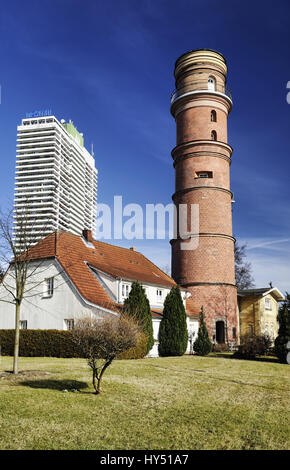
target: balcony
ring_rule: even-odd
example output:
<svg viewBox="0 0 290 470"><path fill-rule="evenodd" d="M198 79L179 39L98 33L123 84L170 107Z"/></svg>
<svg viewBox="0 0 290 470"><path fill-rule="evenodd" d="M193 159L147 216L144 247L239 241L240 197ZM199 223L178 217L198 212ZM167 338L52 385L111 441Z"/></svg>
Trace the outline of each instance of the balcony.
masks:
<svg viewBox="0 0 290 470"><path fill-rule="evenodd" d="M185 95L201 93L211 93L219 95L225 95L229 99L232 105L232 95L230 89L222 85L216 83L214 87L209 87L208 82L203 80L197 81L189 83L177 90L174 90L171 95L171 105L178 99Z"/></svg>

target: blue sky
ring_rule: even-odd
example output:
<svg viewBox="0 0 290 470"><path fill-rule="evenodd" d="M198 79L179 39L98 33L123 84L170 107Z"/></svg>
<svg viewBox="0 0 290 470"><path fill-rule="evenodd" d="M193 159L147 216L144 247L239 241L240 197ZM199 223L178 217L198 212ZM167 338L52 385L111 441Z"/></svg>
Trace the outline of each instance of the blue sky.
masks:
<svg viewBox="0 0 290 470"><path fill-rule="evenodd" d="M16 127L26 112L50 108L56 117L73 120L79 131L83 132L87 149L93 143L99 176L98 201L112 205L114 195L122 195L124 204L137 203L144 207L146 203L170 203L174 188L174 174L170 153L175 144L175 123L169 112L170 94L174 87L173 69L175 61L182 53L195 48L211 48L222 52L229 64L228 84L233 94L234 107L229 119L229 142L234 148L231 170L231 184L236 200L233 213L233 232L237 239L248 244L247 256L252 263L256 286L265 286L270 280L283 291L290 290L290 203L289 179L290 167L290 105L286 100L286 85L290 78L290 4L288 0L261 1L168 0L112 1L67 0L11 1L2 6L0 20L1 97L0 114L1 153L0 204L4 209L13 197L16 138ZM116 242L125 246L135 246L157 264L165 266L170 264L170 246L167 240L123 240Z"/></svg>

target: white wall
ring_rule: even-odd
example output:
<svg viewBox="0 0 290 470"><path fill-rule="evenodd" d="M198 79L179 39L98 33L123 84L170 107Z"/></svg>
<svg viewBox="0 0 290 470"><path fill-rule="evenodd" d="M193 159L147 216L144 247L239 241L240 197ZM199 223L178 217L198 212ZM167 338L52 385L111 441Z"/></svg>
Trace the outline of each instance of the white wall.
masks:
<svg viewBox="0 0 290 470"><path fill-rule="evenodd" d="M27 329L65 329L65 319L76 319L83 314L92 314L104 317L110 313L89 305L83 300L58 263L54 260L44 260L33 277L29 278L26 287L27 292L21 306L20 320L27 320ZM0 329L13 329L15 326L15 305L10 303L5 302L2 300L11 300L11 296L1 283L0 288ZM153 318L153 333L155 341L154 346L147 356L158 357L158 338L161 319L157 318ZM151 308L163 309L163 303L159 304L156 303L156 290L159 286L145 285ZM189 335L189 339L187 351L190 353L192 333L195 333L193 341L196 339L198 330L198 321L187 318L187 324ZM44 279L54 277L54 290L52 297L44 297ZM102 282L108 282L111 291L118 296L118 290L119 284L118 280L111 277L102 275ZM8 272L4 280L4 284L8 286L14 285L14 278ZM163 302L170 290L169 288L162 288L163 292ZM36 263L30 263L29 273L35 268Z"/></svg>
<svg viewBox="0 0 290 470"><path fill-rule="evenodd" d="M187 317L188 338L188 344L186 352L188 353L192 353L193 351L193 344L194 342L197 338L199 326L199 321L194 319L189 319L191 318Z"/></svg>
<svg viewBox="0 0 290 470"><path fill-rule="evenodd" d="M161 323L161 319L155 318L152 319L153 330L154 344L152 348L149 352L147 356L150 357L158 357L158 338L160 323Z"/></svg>
<svg viewBox="0 0 290 470"><path fill-rule="evenodd" d="M188 340L188 343L186 353L191 353L193 350L193 344L197 337L198 332L199 324L198 320L194 320L187 317ZM153 329L153 334L155 342L153 347L148 354L148 357L158 357L158 338L161 319L155 318L152 319Z"/></svg>
<svg viewBox="0 0 290 470"><path fill-rule="evenodd" d="M112 298L115 302L118 302L119 293L118 291L119 283L117 279L107 274L94 269L94 273L102 286Z"/></svg>
<svg viewBox="0 0 290 470"><path fill-rule="evenodd" d="M103 316L105 314L95 308L87 305L82 299L68 279L66 275L55 260L45 260L38 269L38 273L29 279L26 285L26 291L25 297L21 305L21 311L20 320L27 320L27 329L65 329L65 319L76 319L79 315L91 313ZM10 296L2 285L0 285L0 329L7 329L15 327L15 305L2 301L5 300L11 300L11 294ZM52 297L43 297L44 278L54 277L54 291ZM10 286L14 284L14 278L7 273L4 283ZM31 273L35 263L31 263L29 268ZM33 286L32 290L27 292Z"/></svg>
<svg viewBox="0 0 290 470"><path fill-rule="evenodd" d="M130 292L132 281L124 279L118 279L101 272L97 270L98 276L109 294L111 291L115 297L116 295L116 302L123 303L126 297L122 297L122 284L129 285L129 292ZM163 310L163 304L168 293L170 292L171 288L159 286L158 284L151 284L142 282L141 284L145 290L151 308L159 309ZM157 289L162 291L162 299L160 302L156 293ZM185 307L185 299L186 291L181 290L182 298Z"/></svg>

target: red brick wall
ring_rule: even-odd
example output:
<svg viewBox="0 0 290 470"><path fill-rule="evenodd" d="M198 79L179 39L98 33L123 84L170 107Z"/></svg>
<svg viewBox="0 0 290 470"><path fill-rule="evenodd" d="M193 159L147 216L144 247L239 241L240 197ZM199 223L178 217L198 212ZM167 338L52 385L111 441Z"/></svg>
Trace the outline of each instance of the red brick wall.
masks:
<svg viewBox="0 0 290 470"><path fill-rule="evenodd" d="M198 245L195 249L181 250L182 239L172 240L172 275L176 282L190 290L197 312L204 306L206 323L211 335L215 334L215 321L224 321L228 332L228 340L232 339L233 327L238 333L237 301L234 266L234 240L232 236L232 217L230 183L230 171L231 149L227 142L227 118L231 107L226 97L215 93L198 93L198 89L206 89L208 75L214 75L220 88L224 86L225 78L213 63L200 65L191 61L190 66L183 66L180 76L176 75L176 83L179 90L179 96L190 91L196 92L178 99L172 106L171 111L176 121L176 146L172 153L175 170L175 192L172 198L177 207L181 204L186 204L188 208L188 230L190 230L190 209L192 204L197 204L199 208L199 232ZM201 171L212 171L212 178L198 178L197 173ZM211 141L212 129L217 132L217 141ZM211 110L216 111L216 122L211 121ZM199 82L206 85L199 88Z"/></svg>
<svg viewBox="0 0 290 470"><path fill-rule="evenodd" d="M219 285L207 285L205 286L201 286L189 287L194 305L197 311L200 311L202 305L204 308L204 315L206 324L210 338L213 342L213 337L216 333L216 321L224 321L228 331L228 341L237 341L233 336L233 328L236 328L236 334L239 334L238 316L237 307L237 292L235 287Z"/></svg>
<svg viewBox="0 0 290 470"><path fill-rule="evenodd" d="M233 254L234 243L233 239L219 236L200 236L198 247L194 250L184 250L180 249L181 240L174 240L172 243L172 275L176 282L186 287L187 284L195 282L196 283L200 282L223 283L235 284L234 279L234 252Z"/></svg>
<svg viewBox="0 0 290 470"><path fill-rule="evenodd" d="M186 109L178 114L176 117L177 143L178 144L192 140L207 139L211 140L211 131L215 130L217 134L217 140L223 142L227 142L227 115L222 111L215 107L215 103L214 101L211 107L205 106L199 106ZM212 109L215 110L217 115L217 122L211 122L210 118Z"/></svg>

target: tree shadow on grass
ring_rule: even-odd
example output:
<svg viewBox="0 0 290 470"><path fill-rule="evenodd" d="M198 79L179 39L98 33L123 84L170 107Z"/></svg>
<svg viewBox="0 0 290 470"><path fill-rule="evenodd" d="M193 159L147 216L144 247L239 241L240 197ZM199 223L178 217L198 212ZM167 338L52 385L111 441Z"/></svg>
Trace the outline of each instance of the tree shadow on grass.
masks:
<svg viewBox="0 0 290 470"><path fill-rule="evenodd" d="M79 392L84 389L88 388L88 384L84 382L73 380L61 380L45 379L43 380L31 380L21 381L21 385L37 389L48 389L61 391L74 392Z"/></svg>
<svg viewBox="0 0 290 470"><path fill-rule="evenodd" d="M240 356L236 355L233 353L227 353L213 352L207 357L212 358L219 358L232 359L245 360L253 362L262 362L275 363L279 363L278 359L276 357L272 356L258 356L255 358L247 358Z"/></svg>
<svg viewBox="0 0 290 470"><path fill-rule="evenodd" d="M233 357L233 353L223 352L225 353L221 352L212 352L207 356L210 358L219 358L232 359Z"/></svg>

